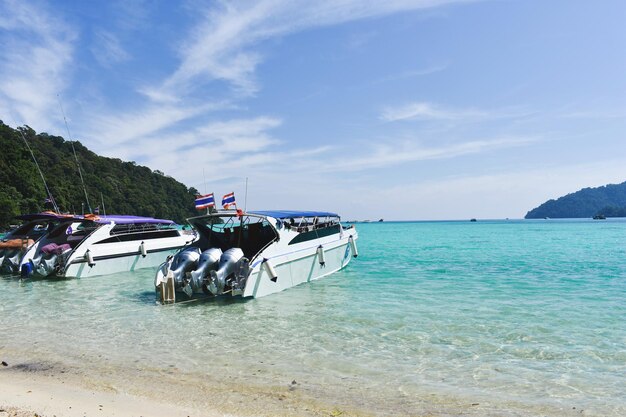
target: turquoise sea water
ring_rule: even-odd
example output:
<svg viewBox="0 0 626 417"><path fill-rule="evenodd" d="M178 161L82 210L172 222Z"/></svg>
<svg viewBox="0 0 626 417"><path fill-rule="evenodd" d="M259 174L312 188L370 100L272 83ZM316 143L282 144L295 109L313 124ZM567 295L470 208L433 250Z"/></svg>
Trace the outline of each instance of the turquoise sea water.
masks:
<svg viewBox="0 0 626 417"><path fill-rule="evenodd" d="M583 220L443 222L394 222L358 224L360 256L345 269L326 278L267 297L243 302L203 302L165 306L155 304L152 270L83 279L22 281L8 276L0 280L1 359L9 362L34 364L23 369L74 374L87 383L147 395L168 392L173 401L208 405L253 416L291 406L286 415L327 415L339 412L385 416L389 415L598 416L626 416L626 220L612 219L605 221ZM242 392L259 397L242 402L233 392Z"/></svg>

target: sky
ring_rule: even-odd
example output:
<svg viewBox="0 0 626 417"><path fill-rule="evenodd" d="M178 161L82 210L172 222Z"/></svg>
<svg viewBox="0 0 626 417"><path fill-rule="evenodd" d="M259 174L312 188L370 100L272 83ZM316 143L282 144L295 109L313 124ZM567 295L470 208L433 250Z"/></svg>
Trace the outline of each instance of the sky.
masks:
<svg viewBox="0 0 626 417"><path fill-rule="evenodd" d="M0 120L13 127L27 125L38 131L77 140L100 155L132 161L160 171L203 193L215 192L216 199L234 190L239 208L324 210L339 213L344 220L429 220L483 218L520 218L542 202L585 188L626 181L626 3L621 0L483 0L414 0L360 1L356 0L156 1L0 0Z"/></svg>

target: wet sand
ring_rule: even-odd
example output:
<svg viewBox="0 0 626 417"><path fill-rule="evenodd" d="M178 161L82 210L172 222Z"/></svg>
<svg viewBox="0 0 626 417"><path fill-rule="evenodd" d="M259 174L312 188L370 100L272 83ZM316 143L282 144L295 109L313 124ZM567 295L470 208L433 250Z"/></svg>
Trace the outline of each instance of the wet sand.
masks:
<svg viewBox="0 0 626 417"><path fill-rule="evenodd" d="M16 372L2 372L0 383L0 409L4 410L0 415L21 417L26 416L55 416L80 417L97 415L126 417L137 416L155 416L155 417L200 415L209 417L225 415L216 411L204 410L199 414L194 410L186 409L177 405L173 405L153 399L144 398L121 392L90 389L76 385L69 381L57 378Z"/></svg>
<svg viewBox="0 0 626 417"><path fill-rule="evenodd" d="M363 398L361 403L353 402L346 404L324 396L322 392L303 389L297 381L268 383L263 387L241 385L241 381L226 381L218 386L214 381L206 385L185 383L185 375L178 374L174 371L166 374L144 374L131 376L122 381L104 374L96 375L81 372L62 365L28 362L18 362L0 367L0 417L53 417L83 417L88 416L149 417L184 416L216 417L281 416L325 417L420 416L470 416L505 415L483 407L478 403L458 404L432 399L416 408L414 400L404 408L400 407L403 400L398 396L398 403L385 412L386 404L377 404L372 408L371 399Z"/></svg>

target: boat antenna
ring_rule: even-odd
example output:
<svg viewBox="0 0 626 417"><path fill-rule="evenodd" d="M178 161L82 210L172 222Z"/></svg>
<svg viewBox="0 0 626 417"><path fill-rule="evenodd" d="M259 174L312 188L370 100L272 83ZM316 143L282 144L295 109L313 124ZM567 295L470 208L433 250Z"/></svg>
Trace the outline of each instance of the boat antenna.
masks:
<svg viewBox="0 0 626 417"><path fill-rule="evenodd" d="M247 195L248 181L248 177L246 177L245 180L245 187L244 204L244 208L243 213L247 212L246 211L247 205ZM241 246L241 242L242 232L243 227L240 227L239 232L238 242L238 246ZM241 218L241 226L243 226L243 215Z"/></svg>
<svg viewBox="0 0 626 417"><path fill-rule="evenodd" d="M44 185L47 195L51 202L56 213L59 214L60 212L55 200L53 197L47 184L44 176L36 159L32 150L27 141L22 129L18 127L17 129L19 132L26 146L30 153L40 175Z"/></svg>
<svg viewBox="0 0 626 417"><path fill-rule="evenodd" d="M104 217L106 217L106 210L103 198L103 196L102 192L100 193L101 197L101 201L103 212Z"/></svg>
<svg viewBox="0 0 626 417"><path fill-rule="evenodd" d="M207 194L206 175L205 177L205 169L203 166L203 172L204 188L204 194Z"/></svg>
<svg viewBox="0 0 626 417"><path fill-rule="evenodd" d="M207 193L206 178L205 173L205 169L203 166L203 171L204 189L204 195L208 194ZM210 206L207 206L206 209L206 213L207 215L210 214Z"/></svg>
<svg viewBox="0 0 626 417"><path fill-rule="evenodd" d="M246 212L247 204L248 185L248 177L246 177L245 180L245 187L244 204L244 213Z"/></svg>
<svg viewBox="0 0 626 417"><path fill-rule="evenodd" d="M78 160L74 145L66 118L62 103L58 94L57 96L59 99L59 103L63 117L66 128L73 152L76 161L80 179L89 211L89 213L93 213L89 200L83 177L79 160Z"/></svg>

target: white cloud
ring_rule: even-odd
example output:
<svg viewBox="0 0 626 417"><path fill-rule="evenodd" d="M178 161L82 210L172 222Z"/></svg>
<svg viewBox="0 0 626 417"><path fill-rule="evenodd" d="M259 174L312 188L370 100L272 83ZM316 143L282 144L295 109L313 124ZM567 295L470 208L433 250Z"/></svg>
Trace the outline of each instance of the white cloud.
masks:
<svg viewBox="0 0 626 417"><path fill-rule="evenodd" d="M342 158L342 161L316 162L319 170L339 172L350 171L356 171L387 167L409 162L442 159L449 159L465 155L482 153L505 148L524 146L536 141L534 137L504 137L500 138L469 141L437 147L423 147L418 143L411 141L389 145L378 145L370 152L359 155L352 154L350 158Z"/></svg>
<svg viewBox="0 0 626 417"><path fill-rule="evenodd" d="M388 219L408 220L429 219L435 220L480 218L485 219L521 218L530 210L551 198L557 198L585 187L595 187L610 183L619 183L624 181L623 168L625 161L621 158L598 162L560 166L539 167L517 171L494 172L486 175L460 175L432 180L417 180L412 184L393 185L379 190L368 190L376 201L394 201L394 206L385 206L381 212L377 213L370 209L354 214L359 218L371 218L384 217Z"/></svg>
<svg viewBox="0 0 626 417"><path fill-rule="evenodd" d="M148 135L130 142L116 145L114 149L115 153L127 159L140 160L150 166L157 167L172 176L191 185L203 168L207 168L212 179L225 178L236 175L238 171L256 169L261 165L278 159L280 153L279 142L267 132L281 125L281 120L267 117L259 117L252 119L234 119L227 121L210 122L189 130L167 134Z"/></svg>
<svg viewBox="0 0 626 417"><path fill-rule="evenodd" d="M622 108L613 108L608 110L588 110L574 111L560 114L558 117L569 119L597 119L601 120L606 119L606 120L615 119L626 119L626 109Z"/></svg>
<svg viewBox="0 0 626 417"><path fill-rule="evenodd" d="M131 58L131 55L125 50L117 36L113 32L101 29L94 31L95 41L91 48L91 52L100 64L105 67L109 67L113 64L125 61Z"/></svg>
<svg viewBox="0 0 626 417"><path fill-rule="evenodd" d="M381 120L389 122L408 120L454 120L458 121L463 120L476 120L487 119L491 117L495 117L494 113L482 110L472 109L450 109L437 106L427 102L416 102L397 107L388 107L384 109L380 117Z"/></svg>
<svg viewBox="0 0 626 417"><path fill-rule="evenodd" d="M397 1L374 3L351 1L296 2L277 0L264 0L252 3L207 3L206 9L195 2L193 12L199 18L179 44L180 63L175 70L160 83L138 87L137 91L149 102L122 114L116 109L93 116L91 130L98 132L99 139L107 145L106 152L129 157L136 155L131 146L142 148L142 156L149 165L173 174L171 167L175 166L176 177L185 181L184 167L190 165L183 161L212 161L225 176L232 171L228 166L223 166L218 162L229 158L234 150L247 149L246 158L238 160L237 167L251 167L266 163L281 164L290 160L283 154L290 152L306 155L311 150L305 149L282 151L277 147L265 150L270 144L277 145L278 141L264 132L275 127L270 123L262 125L273 118L256 118L252 124L240 120L206 124L208 113L233 107L233 102L255 94L259 87L255 79L255 70L263 58L255 49L263 41L310 28L384 15L406 10L434 7L444 4L458 2L449 0ZM234 94L222 101L205 97L201 106L190 104L190 98L205 90L208 82L221 82L232 87ZM197 146L196 152L184 152L174 157L170 152ZM178 134L173 128L184 126L186 134ZM218 134L230 139L222 142L215 139ZM160 155L153 155L155 149L161 151Z"/></svg>
<svg viewBox="0 0 626 417"><path fill-rule="evenodd" d="M191 86L217 80L227 81L243 96L256 94L259 87L254 79L254 71L262 59L261 55L248 49L270 38L282 36L301 30L390 14L403 11L436 7L445 4L462 2L466 0L428 0L369 2L353 0L335 1L331 0L310 2L306 1L272 0L264 0L253 4L247 3L242 7L232 3L221 4L221 8L215 7L215 3L211 3L213 7L204 11L206 19L192 30L185 42L180 46L181 65L160 87L168 92L161 93L169 97L175 91L188 91Z"/></svg>
<svg viewBox="0 0 626 417"><path fill-rule="evenodd" d="M88 133L83 132L82 136L87 136L101 143L101 149L119 149L119 146L125 143L131 147L143 138L165 130L172 126L218 108L223 108L227 105L221 103L209 103L202 105L151 105L132 111L107 113L97 113L89 116L91 130L99 133L93 136ZM161 136L166 142L171 135L166 132L162 132Z"/></svg>
<svg viewBox="0 0 626 417"><path fill-rule="evenodd" d="M444 71L447 69L449 64L441 64L437 65L433 65L419 69L409 70L391 74L378 80L373 83L376 84L393 81L409 79L410 78L422 76L429 75Z"/></svg>
<svg viewBox="0 0 626 417"><path fill-rule="evenodd" d="M3 58L0 64L0 107L5 115L12 117L16 123L24 123L40 129L48 129L59 124L60 116L50 116L59 114L57 96L66 86L71 75L69 65L72 60L76 35L70 27L47 10L33 7L26 2L8 0L0 4L0 28L6 30L2 34Z"/></svg>

